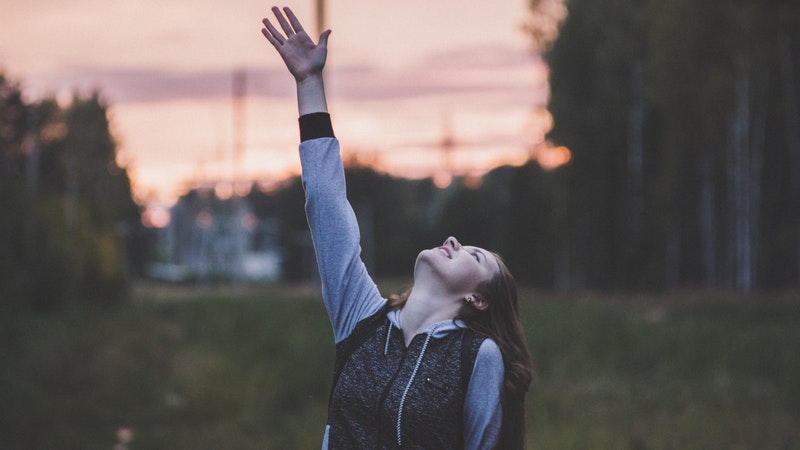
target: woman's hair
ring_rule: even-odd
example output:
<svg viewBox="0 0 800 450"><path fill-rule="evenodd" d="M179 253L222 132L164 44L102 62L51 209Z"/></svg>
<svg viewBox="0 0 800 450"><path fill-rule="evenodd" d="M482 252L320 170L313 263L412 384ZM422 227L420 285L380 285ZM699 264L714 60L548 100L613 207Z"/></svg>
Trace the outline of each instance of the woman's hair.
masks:
<svg viewBox="0 0 800 450"><path fill-rule="evenodd" d="M491 338L497 343L503 356L505 373L502 397L503 417L500 440L496 448L511 449L520 449L526 446L526 426L525 401L532 377L532 364L519 314L517 283L499 255L493 254L500 268L499 273L489 280L479 284L476 293L484 298L489 305L486 310L480 311L474 308L463 308L462 313L458 318L465 322L472 330Z"/></svg>
<svg viewBox="0 0 800 450"><path fill-rule="evenodd" d="M493 253L498 263L500 269L499 273L490 279L479 284L475 293L488 302L489 307L483 311L468 307L462 308L462 313L455 319L460 319L473 331L493 339L500 349L503 357L505 374L501 400L503 408L503 417L500 440L496 448L511 449L520 449L526 447L526 424L525 401L532 377L532 365L523 328L519 317L518 296L516 282L500 256ZM390 308L395 309L402 307L410 294L410 289L403 294L390 297Z"/></svg>

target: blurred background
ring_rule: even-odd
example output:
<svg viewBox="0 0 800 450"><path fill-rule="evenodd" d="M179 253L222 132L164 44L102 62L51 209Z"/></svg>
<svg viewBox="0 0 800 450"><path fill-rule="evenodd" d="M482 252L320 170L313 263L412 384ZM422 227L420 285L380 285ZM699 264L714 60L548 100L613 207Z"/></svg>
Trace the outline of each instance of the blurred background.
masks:
<svg viewBox="0 0 800 450"><path fill-rule="evenodd" d="M403 289L419 250L440 244L448 236L501 253L522 287L523 315L537 372L530 396L530 445L535 448L798 448L800 424L800 326L800 6L794 1L584 0L442 1L287 0L312 35L333 28L326 79L333 121L346 163L348 194L361 223L363 258L386 295ZM0 302L3 367L0 371L0 401L8 406L0 417L0 448L317 448L324 423L333 344L316 287L316 266L303 210L293 81L259 31L271 4L165 1L4 2L0 25Z"/></svg>

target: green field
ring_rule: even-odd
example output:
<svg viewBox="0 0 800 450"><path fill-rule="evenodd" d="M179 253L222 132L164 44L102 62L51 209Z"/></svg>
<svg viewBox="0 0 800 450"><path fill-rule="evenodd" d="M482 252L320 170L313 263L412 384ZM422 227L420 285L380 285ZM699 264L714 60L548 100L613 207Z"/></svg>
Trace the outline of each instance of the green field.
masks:
<svg viewBox="0 0 800 450"><path fill-rule="evenodd" d="M131 449L318 449L324 425L333 351L332 334L325 313L314 288L278 286L235 289L202 289L149 286L137 289L130 303L110 309L70 309L45 315L4 314L0 320L0 405L0 449L110 449L122 441ZM523 290L522 309L536 372L529 398L529 449L800 449L800 294L787 293L747 298L697 292L652 296L552 295Z"/></svg>

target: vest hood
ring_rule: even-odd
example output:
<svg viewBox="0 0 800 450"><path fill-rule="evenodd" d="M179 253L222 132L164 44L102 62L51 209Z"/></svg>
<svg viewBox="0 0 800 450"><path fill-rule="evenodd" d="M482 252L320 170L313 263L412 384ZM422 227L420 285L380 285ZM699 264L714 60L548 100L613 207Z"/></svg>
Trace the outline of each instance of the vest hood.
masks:
<svg viewBox="0 0 800 450"><path fill-rule="evenodd" d="M445 320L433 324L421 332L427 334L434 330L431 337L439 339L454 331L457 331L461 329L467 328L466 324L460 320ZM387 317L391 324L397 328L402 329L399 322L399 314L400 310L393 310L387 313Z"/></svg>

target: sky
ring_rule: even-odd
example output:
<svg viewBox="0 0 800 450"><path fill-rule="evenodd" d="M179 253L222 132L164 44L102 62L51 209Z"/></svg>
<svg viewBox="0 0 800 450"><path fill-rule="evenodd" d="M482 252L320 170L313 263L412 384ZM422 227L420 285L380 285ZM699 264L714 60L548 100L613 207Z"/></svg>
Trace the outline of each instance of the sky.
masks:
<svg viewBox="0 0 800 450"><path fill-rule="evenodd" d="M297 116L294 83L274 49L261 35L261 18L268 15L271 4L260 1L162 0L0 0L0 71L20 82L29 101L51 95L67 102L74 92L89 93L97 89L108 105L113 132L119 144L117 161L128 168L138 202L167 206L193 185L238 177L263 181L265 185L299 172ZM329 42L326 87L335 130L345 157L355 155L394 175L416 177L452 173L482 173L498 164L520 164L540 145L551 122L546 109L548 93L547 70L522 29L528 15L527 0L327 0L326 25L333 30ZM315 38L314 0L284 0L279 6L290 6ZM234 107L232 82L234 71L245 76L245 97ZM440 144L446 135L454 139L447 156ZM242 160L233 157L236 142L241 142Z"/></svg>

